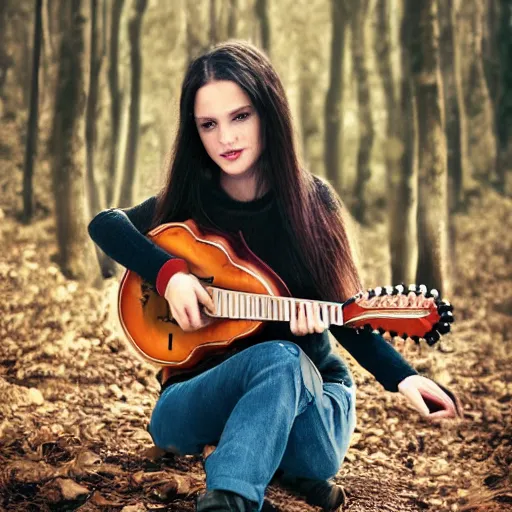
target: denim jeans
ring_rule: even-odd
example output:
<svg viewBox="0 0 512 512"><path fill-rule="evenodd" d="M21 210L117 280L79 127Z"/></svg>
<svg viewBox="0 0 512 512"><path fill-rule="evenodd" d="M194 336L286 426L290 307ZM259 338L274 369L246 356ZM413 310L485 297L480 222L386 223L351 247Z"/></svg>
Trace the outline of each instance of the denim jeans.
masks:
<svg viewBox="0 0 512 512"><path fill-rule="evenodd" d="M324 480L334 476L339 470L355 427L355 386L348 387L340 383L324 383L317 368L297 345L288 341L270 341L255 345L234 355L219 365L187 381L173 384L163 391L152 414L149 430L156 445L162 449L179 454L200 454L206 444L218 446L205 462L207 489L220 489L235 492L262 506L266 487L279 467L288 475Z"/></svg>

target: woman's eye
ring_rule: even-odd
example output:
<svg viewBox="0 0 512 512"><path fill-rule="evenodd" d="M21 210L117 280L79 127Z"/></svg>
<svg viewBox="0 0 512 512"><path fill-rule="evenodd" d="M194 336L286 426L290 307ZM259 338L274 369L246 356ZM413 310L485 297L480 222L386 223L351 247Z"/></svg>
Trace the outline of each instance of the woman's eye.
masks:
<svg viewBox="0 0 512 512"><path fill-rule="evenodd" d="M213 121L210 121L203 123L200 125L202 129L207 130L211 129L213 127L214 123ZM250 113L245 112L247 113L241 113L237 115L234 119L235 120L242 121L249 117Z"/></svg>

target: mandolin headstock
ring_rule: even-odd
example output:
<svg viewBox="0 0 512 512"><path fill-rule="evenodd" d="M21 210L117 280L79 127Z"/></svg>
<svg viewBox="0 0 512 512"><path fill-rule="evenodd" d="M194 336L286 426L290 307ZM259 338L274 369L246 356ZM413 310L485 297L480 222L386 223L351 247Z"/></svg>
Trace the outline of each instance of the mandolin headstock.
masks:
<svg viewBox="0 0 512 512"><path fill-rule="evenodd" d="M382 334L388 331L392 336L409 337L419 344L420 338L424 338L431 347L439 340L441 336L449 332L454 318L452 313L453 307L450 303L441 299L437 290L433 289L429 291L425 285L418 285L413 284L408 287L402 285L379 287L361 292L343 303L343 309L344 325L357 329L377 330Z"/></svg>

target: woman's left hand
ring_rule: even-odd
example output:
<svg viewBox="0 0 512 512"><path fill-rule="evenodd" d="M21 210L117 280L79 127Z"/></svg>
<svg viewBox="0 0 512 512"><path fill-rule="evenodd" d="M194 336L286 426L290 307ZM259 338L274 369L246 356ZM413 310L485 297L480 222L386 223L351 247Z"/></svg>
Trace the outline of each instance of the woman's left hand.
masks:
<svg viewBox="0 0 512 512"><path fill-rule="evenodd" d="M428 378L418 375L412 375L402 380L398 385L398 389L407 399L410 404L424 417L430 420L448 419L458 417L460 413L458 406L438 384Z"/></svg>
<svg viewBox="0 0 512 512"><path fill-rule="evenodd" d="M303 301L298 304L297 308L291 307L290 329L293 334L297 336L302 336L313 333L322 333L328 326L323 322L321 318L319 305L317 302Z"/></svg>

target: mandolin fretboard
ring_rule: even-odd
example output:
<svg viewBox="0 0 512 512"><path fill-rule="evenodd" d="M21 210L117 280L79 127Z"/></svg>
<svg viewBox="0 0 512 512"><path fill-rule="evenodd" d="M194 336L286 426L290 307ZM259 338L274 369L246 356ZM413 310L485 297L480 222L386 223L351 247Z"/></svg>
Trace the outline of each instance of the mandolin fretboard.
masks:
<svg viewBox="0 0 512 512"><path fill-rule="evenodd" d="M343 325L343 315L342 304L285 297L248 293L211 287L207 287L211 290L213 299L216 309L214 314L208 313L209 316L218 318L241 319L260 321L290 321L291 307L297 307L300 302L318 303L320 307L320 311L322 320L326 325Z"/></svg>

